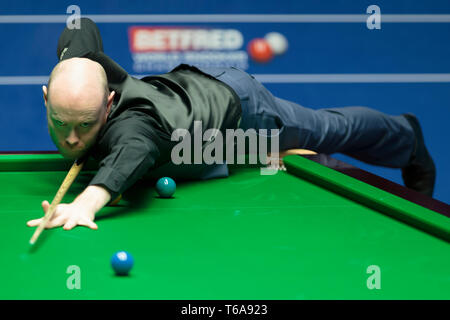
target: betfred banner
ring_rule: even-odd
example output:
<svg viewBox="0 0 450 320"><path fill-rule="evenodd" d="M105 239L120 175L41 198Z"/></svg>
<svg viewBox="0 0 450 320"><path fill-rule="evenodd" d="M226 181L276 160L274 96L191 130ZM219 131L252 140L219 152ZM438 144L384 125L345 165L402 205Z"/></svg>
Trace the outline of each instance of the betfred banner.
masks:
<svg viewBox="0 0 450 320"><path fill-rule="evenodd" d="M234 29L227 29L188 27L158 27L134 26L129 28L129 38L130 50L133 60L133 68L136 73L155 72L164 72L172 69L181 63L185 63L202 67L236 67L244 70L248 68L248 55L244 47L244 41L242 33L238 30Z"/></svg>

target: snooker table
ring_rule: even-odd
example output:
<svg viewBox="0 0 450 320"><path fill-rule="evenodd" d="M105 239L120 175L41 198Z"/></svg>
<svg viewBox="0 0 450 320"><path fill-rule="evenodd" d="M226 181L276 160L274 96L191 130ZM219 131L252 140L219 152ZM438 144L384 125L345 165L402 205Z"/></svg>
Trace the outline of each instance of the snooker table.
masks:
<svg viewBox="0 0 450 320"><path fill-rule="evenodd" d="M27 220L42 216L41 201L51 201L71 165L58 154L48 152L31 154L0 154L1 217L0 234L1 249L0 299L137 299L226 300L255 299L259 300L336 299L450 299L450 229L449 206L413 192L410 198L422 200L420 205L406 199L407 189L380 178L378 188L347 174L345 170L355 173L358 169L328 157L291 155L283 158L287 170L271 175L260 175L260 166L242 165L230 166L230 177L221 179L177 182L177 191L172 199L159 198L154 189L154 181L142 180L126 192L118 205L103 208L96 217L97 232L81 226L67 232L61 228L44 230L36 244L31 248L28 243L34 229L26 226ZM118 250L126 250L134 256L135 264L128 277L117 277L110 266L110 257ZM62 202L70 202L81 192L95 173L95 166L88 163L70 188ZM80 288L69 288L70 266L78 266ZM373 274L373 265L378 268L379 287L369 289L368 280ZM390 184L398 195L380 188Z"/></svg>

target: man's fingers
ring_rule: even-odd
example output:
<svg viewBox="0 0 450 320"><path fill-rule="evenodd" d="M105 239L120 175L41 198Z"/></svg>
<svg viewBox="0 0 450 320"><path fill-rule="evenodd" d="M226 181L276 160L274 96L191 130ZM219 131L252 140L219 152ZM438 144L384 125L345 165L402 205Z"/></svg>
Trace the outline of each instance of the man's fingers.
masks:
<svg viewBox="0 0 450 320"><path fill-rule="evenodd" d="M98 228L97 224L94 222L90 220L86 220L85 222L79 224L82 225L83 225L90 228L94 230L97 230Z"/></svg>
<svg viewBox="0 0 450 320"><path fill-rule="evenodd" d="M67 217L63 215L59 215L58 217L52 218L52 220L47 223L46 228L51 228L61 226L66 223Z"/></svg>
<svg viewBox="0 0 450 320"><path fill-rule="evenodd" d="M41 204L43 209L45 213L49 210L48 209L50 206L49 202L46 200L41 203L43 204Z"/></svg>
<svg viewBox="0 0 450 320"><path fill-rule="evenodd" d="M61 205L57 205L54 212L52 216L52 220L55 217L59 216L63 210L60 207L64 205L59 204ZM47 201L43 201L42 203L42 207L45 213L46 215L50 206L49 202Z"/></svg>
<svg viewBox="0 0 450 320"><path fill-rule="evenodd" d="M97 230L98 228L97 224L92 221L89 217L77 214L70 205L63 204L59 204L55 210L53 214L51 219L46 224L45 228L52 228L62 226L66 230L70 230L79 225L88 227L92 229ZM44 218L29 220L27 223L28 226L33 227L39 226L42 222ZM48 214L48 210L51 204L47 201L42 201L41 205L46 214Z"/></svg>
<svg viewBox="0 0 450 320"><path fill-rule="evenodd" d="M98 228L97 224L92 221L88 219L82 219L78 221L73 220L66 223L63 228L66 230L69 230L73 228L78 225L88 227L94 230L97 230Z"/></svg>
<svg viewBox="0 0 450 320"><path fill-rule="evenodd" d="M84 226L88 227L94 230L98 230L98 225L94 222L90 220L84 220L77 222L77 221L73 219L65 220L68 218L62 215L48 222L47 223L46 228L52 228L56 227L63 226L63 229L68 230L74 229L73 228L78 225L83 226ZM39 218L41 219L36 219L28 221L27 224L30 227L34 227L39 226L43 219L44 218Z"/></svg>
<svg viewBox="0 0 450 320"><path fill-rule="evenodd" d="M61 210L57 210L59 209L57 208L52 217L50 221L47 222L46 228L51 228L53 227L62 225L61 220L62 219ZM38 219L29 220L26 224L30 227L34 227L39 226L43 219L44 218L40 218ZM50 205L47 201L43 201L42 204L43 209L46 213L47 212Z"/></svg>
<svg viewBox="0 0 450 320"><path fill-rule="evenodd" d="M36 219L28 221L27 224L29 227L33 227L37 226L41 223L42 219L41 217L40 219Z"/></svg>
<svg viewBox="0 0 450 320"><path fill-rule="evenodd" d="M40 225L41 222L43 218L40 218L38 219L29 220L27 223L27 225L30 227L34 227ZM46 213L50 205L48 201L44 200L41 204L44 211Z"/></svg>
<svg viewBox="0 0 450 320"><path fill-rule="evenodd" d="M76 226L77 224L76 220L70 219L64 224L63 229L66 230L70 230Z"/></svg>
<svg viewBox="0 0 450 320"><path fill-rule="evenodd" d="M57 219L53 219L47 222L45 228L52 228L58 226L60 226L65 223L61 220L63 220L63 217L58 217ZM44 218L39 218L41 219L36 219L28 221L27 224L30 227L36 227L40 225L43 219Z"/></svg>

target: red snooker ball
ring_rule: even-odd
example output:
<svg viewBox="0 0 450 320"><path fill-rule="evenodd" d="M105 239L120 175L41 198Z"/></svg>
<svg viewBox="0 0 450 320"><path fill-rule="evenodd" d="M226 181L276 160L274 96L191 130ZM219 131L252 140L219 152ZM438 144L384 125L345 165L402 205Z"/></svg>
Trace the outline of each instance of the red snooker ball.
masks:
<svg viewBox="0 0 450 320"><path fill-rule="evenodd" d="M264 39L260 38L256 38L249 42L248 47L247 49L250 56L254 61L261 63L265 63L269 61L273 58L273 52L268 42Z"/></svg>

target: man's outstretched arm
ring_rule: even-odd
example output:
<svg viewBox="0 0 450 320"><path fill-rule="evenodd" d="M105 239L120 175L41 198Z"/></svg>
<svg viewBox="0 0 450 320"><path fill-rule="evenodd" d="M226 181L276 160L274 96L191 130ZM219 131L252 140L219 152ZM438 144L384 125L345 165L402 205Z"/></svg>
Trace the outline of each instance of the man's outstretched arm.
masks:
<svg viewBox="0 0 450 320"><path fill-rule="evenodd" d="M104 133L98 142L99 151L102 157L99 169L87 188L71 203L58 205L57 210L45 228L62 227L67 230L71 229L77 225L86 226L92 229L98 229L94 222L96 214L107 204L129 188L153 167L160 154L159 140L154 132L152 119L144 113L129 109L110 122L105 129ZM28 226L32 227L39 225L41 219L36 219L28 222ZM47 200L41 204L45 213L50 205Z"/></svg>

